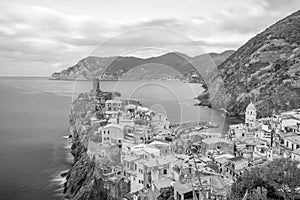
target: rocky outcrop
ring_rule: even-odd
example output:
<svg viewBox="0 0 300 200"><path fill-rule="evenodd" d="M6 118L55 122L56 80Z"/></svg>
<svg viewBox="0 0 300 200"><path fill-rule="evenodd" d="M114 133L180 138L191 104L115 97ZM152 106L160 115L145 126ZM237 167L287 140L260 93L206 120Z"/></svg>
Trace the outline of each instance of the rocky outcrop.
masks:
<svg viewBox="0 0 300 200"><path fill-rule="evenodd" d="M273 110L278 111L285 111L300 107L300 82L299 78L300 72L300 10L279 21L254 37L218 66L218 71L212 72L207 80L208 86L208 90L210 94L210 99L212 107L219 108L221 107L226 109L229 115L237 115L243 113L249 102L253 101L256 105L259 116L267 116L271 114Z"/></svg>
<svg viewBox="0 0 300 200"><path fill-rule="evenodd" d="M95 77L97 77L103 80L117 80L121 79L125 80L158 79L176 79L185 80L191 82L203 82L202 77L206 75L208 70L211 69L222 62L234 52L232 51L226 51L219 54L214 53L199 55L201 56L192 57L179 53L169 53L156 57L144 59L133 57L96 57L92 56L82 59L75 65L60 72L53 73L49 78L53 80L89 80Z"/></svg>
<svg viewBox="0 0 300 200"><path fill-rule="evenodd" d="M73 103L72 109L69 118L69 130L72 140L71 152L74 158L73 164L71 168L68 172L63 174L67 180L65 184L64 193L65 199L76 200L93 200L99 199L104 200L108 199L113 200L117 200L122 199L123 196L130 191L130 183L121 178L119 180L115 181L106 180L101 174L101 161L89 156L87 152L88 142L92 135L92 129L89 124L87 119L89 114L93 112L93 101L92 94L88 93L84 93L79 95L77 99Z"/></svg>

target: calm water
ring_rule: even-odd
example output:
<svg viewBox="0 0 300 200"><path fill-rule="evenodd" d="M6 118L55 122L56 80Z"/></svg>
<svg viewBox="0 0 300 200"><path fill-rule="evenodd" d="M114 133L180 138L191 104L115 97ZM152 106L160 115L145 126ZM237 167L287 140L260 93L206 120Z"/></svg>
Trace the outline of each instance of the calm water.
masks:
<svg viewBox="0 0 300 200"><path fill-rule="evenodd" d="M50 81L45 78L0 78L0 184L0 200L34 200L39 199L48 200L63 199L60 192L62 183L58 173L65 170L69 167L67 143L63 136L67 135L68 117L71 102L79 93L87 91L91 89L91 82L87 81ZM193 98L199 94L202 90L199 84L187 84L177 81L138 81L125 81L119 82L109 81L101 82L101 89L108 91L118 91L122 93L123 98L133 98L141 100L143 104L148 106L155 110L166 113L169 117L170 121L177 122L206 120L221 124L219 131L223 129L223 124L232 123L224 118L221 113L207 108L194 107L195 100Z"/></svg>

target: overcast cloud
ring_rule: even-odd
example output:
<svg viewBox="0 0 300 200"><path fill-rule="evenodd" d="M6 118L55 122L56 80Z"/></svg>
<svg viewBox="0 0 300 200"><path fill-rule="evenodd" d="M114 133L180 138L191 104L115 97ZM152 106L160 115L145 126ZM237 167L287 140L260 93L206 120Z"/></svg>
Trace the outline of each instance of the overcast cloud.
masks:
<svg viewBox="0 0 300 200"><path fill-rule="evenodd" d="M101 56L128 55L135 55L143 57L150 56L171 51L178 51L193 56L206 52L220 52L230 49L236 49L252 37L273 23L300 8L300 0L212 0L208 1L192 0L156 0L152 1L130 0L93 0L89 1L77 0L66 0L62 1L46 0L42 1L34 0L22 0L13 2L5 1L0 2L0 75L18 75L35 76L42 75L47 76L54 72L73 65L79 60L91 54Z"/></svg>

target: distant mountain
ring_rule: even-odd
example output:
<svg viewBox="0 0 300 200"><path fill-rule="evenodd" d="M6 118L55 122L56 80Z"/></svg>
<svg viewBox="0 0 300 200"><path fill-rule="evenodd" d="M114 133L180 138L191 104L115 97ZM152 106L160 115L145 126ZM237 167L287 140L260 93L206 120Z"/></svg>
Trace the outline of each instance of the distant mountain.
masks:
<svg viewBox="0 0 300 200"><path fill-rule="evenodd" d="M279 21L251 39L234 53L226 59L223 63L218 66L218 71L212 72L207 80L211 99L212 107L222 107L227 109L229 115L235 115L243 113L247 105L251 100L256 105L259 116L268 116L274 111L285 111L300 107L300 12L298 11ZM224 87L222 90L222 83Z"/></svg>
<svg viewBox="0 0 300 200"><path fill-rule="evenodd" d="M57 73L53 73L50 78L53 80L72 80L76 79L83 80L88 80L97 77L103 80L129 80L152 79L178 79L193 82L199 82L203 83L203 76L207 75L212 70L214 65L218 65L235 51L226 51L219 54L215 53L205 54L194 57L190 57L184 54L175 52L165 54L160 56L143 59L135 57L88 57L81 60L75 65Z"/></svg>

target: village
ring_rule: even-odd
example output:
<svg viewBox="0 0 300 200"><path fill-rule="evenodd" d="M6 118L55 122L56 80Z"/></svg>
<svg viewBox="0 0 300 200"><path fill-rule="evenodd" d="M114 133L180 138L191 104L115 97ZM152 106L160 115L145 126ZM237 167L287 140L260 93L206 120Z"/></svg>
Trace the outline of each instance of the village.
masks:
<svg viewBox="0 0 300 200"><path fill-rule="evenodd" d="M93 79L93 90L87 95L78 96L75 110L85 117L78 129L85 133L80 135L80 139L87 149L87 153L90 158L95 160L98 176L105 180L104 188L110 191L119 189L118 183L121 179L128 184L127 193L123 198L128 200L147 199L156 199L166 191L176 200L190 200L196 197L200 199L225 199L232 185L245 170L261 165L280 157L289 158L300 161L300 109L282 113L273 112L272 116L258 119L255 105L251 102L245 110L245 123L230 125L228 134L210 133L202 130L218 126L207 122L200 122L171 126L167 116L145 107L137 100L132 99L122 100L120 93L101 92L99 79ZM114 199L119 192L109 192Z"/></svg>

